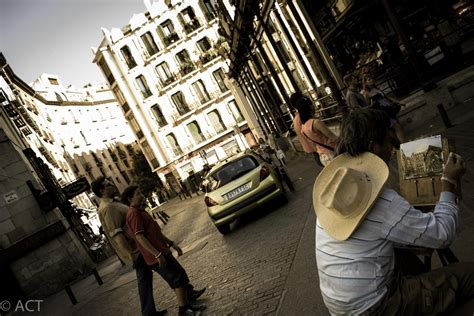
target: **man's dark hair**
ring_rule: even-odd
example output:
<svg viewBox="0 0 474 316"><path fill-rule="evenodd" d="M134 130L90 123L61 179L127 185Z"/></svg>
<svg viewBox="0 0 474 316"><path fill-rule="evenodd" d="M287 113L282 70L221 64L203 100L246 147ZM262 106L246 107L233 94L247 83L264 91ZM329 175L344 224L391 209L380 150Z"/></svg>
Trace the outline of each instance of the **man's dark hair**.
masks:
<svg viewBox="0 0 474 316"><path fill-rule="evenodd" d="M91 188L94 194L100 198L102 198L102 196L101 191L104 187L103 183L106 178L103 176L101 176L95 180L91 183Z"/></svg>
<svg viewBox="0 0 474 316"><path fill-rule="evenodd" d="M121 202L126 205L129 206L130 206L130 200L133 196L134 195L136 190L140 188L139 187L135 185L133 185L126 187L121 196Z"/></svg>
<svg viewBox="0 0 474 316"><path fill-rule="evenodd" d="M370 145L373 143L383 144L386 136L389 131L390 121L388 116L385 111L366 108L356 108L349 112L343 121L337 149L337 153L340 154L347 152L352 156L356 156L365 152L371 151Z"/></svg>

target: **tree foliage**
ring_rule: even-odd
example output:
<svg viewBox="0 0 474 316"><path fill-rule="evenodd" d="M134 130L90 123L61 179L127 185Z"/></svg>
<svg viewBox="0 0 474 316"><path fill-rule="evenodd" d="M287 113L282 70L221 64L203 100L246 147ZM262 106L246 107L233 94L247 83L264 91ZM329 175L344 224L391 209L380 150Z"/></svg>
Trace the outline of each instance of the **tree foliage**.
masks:
<svg viewBox="0 0 474 316"><path fill-rule="evenodd" d="M133 162L133 168L135 176L134 177L133 182L140 187L142 192L146 197L150 197L152 193L156 191L163 186L161 181L157 174L153 172L148 162L142 152L137 152L132 156Z"/></svg>

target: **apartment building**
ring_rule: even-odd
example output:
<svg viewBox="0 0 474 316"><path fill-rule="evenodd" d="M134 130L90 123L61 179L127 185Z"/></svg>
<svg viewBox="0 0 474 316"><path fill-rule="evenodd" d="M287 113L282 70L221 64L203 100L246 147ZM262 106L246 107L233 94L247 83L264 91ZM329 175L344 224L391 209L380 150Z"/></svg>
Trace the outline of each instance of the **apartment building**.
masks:
<svg viewBox="0 0 474 316"><path fill-rule="evenodd" d="M112 180L120 191L130 184L133 177L132 156L136 147L135 138L113 94L106 83L90 85L82 88L64 87L58 75L43 74L31 84L36 92L46 100L48 105L44 107L42 111L55 135L58 135L58 144L62 154L76 177L85 176L90 183L99 176L104 176Z"/></svg>
<svg viewBox="0 0 474 316"><path fill-rule="evenodd" d="M217 4L212 0L187 0L183 1L171 1L168 6L161 1L145 1L146 12L133 15L129 24L120 29L102 30L104 37L98 48L93 50L95 62L101 70L111 87L153 171L158 173L163 182L169 184L201 170L204 164L213 164L255 143L253 132L256 124L249 104L241 91L227 79L228 65L218 52L226 49L225 42L218 34L218 17Z"/></svg>
<svg viewBox="0 0 474 316"><path fill-rule="evenodd" d="M32 174L37 176L38 191L48 191L48 185L41 187L44 181L51 181L50 187L63 187L83 177L90 183L99 176L105 176L115 183L118 189L122 190L132 182L134 176L132 156L139 150L134 136L115 98L107 84L94 84L81 88L65 87L58 76L50 74L43 74L30 85L26 83L14 73L3 56L1 54L0 61L2 68L0 79L0 89L5 99L0 117L0 126L12 143L16 144L19 151L28 149L44 162L44 169L32 164ZM71 200L76 206L88 210L95 209L97 200L93 193L89 191L76 196ZM80 219L89 225L97 235L99 223L95 212L89 212ZM46 169L49 175L46 180L40 171ZM25 156L25 161L32 158Z"/></svg>

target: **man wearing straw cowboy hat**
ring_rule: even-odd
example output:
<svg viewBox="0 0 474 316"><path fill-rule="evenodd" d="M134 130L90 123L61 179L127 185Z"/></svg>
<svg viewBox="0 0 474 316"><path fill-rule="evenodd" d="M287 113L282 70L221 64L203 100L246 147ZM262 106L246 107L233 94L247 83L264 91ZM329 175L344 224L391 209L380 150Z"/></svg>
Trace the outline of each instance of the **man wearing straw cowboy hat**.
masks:
<svg viewBox="0 0 474 316"><path fill-rule="evenodd" d="M330 164L323 169L316 180L313 191L314 208L317 216L316 237L316 256L322 296L326 306L332 315L346 314L357 315L410 315L433 314L452 309L457 304L474 297L474 263L457 263L423 274L408 276L400 274L398 260L395 265L395 245L411 245L432 248L443 248L449 246L453 240L457 226L458 207L455 200L455 186L465 171L463 158L451 152L444 167L440 200L432 213L423 213L412 206L395 191L383 188L389 173L387 164L392 153L393 134L388 128L388 116L382 111L363 108L351 111L343 122L338 150L339 154Z"/></svg>

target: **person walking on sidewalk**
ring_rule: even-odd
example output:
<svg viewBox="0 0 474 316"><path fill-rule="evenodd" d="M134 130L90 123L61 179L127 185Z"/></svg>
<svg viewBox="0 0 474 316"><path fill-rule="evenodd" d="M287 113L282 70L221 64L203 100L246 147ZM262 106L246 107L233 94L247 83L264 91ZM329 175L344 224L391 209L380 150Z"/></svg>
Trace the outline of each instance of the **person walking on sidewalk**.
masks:
<svg viewBox="0 0 474 316"><path fill-rule="evenodd" d="M456 203L455 188L465 171L463 158L451 152L442 173L442 190L439 200L432 213L423 213L412 206L395 191L383 188L389 174L388 164L392 154L395 135L389 128L389 117L384 111L367 108L351 110L343 123L337 157L318 175L313 190L313 205L317 216L316 233L316 256L322 296L325 304L331 314L372 315L432 315L451 310L457 305L474 298L474 263L456 263L426 273L418 274L412 271L410 276L403 274L401 268L409 257L396 257L395 246L408 245L435 249L448 247L454 239L458 220L458 207Z"/></svg>
<svg viewBox="0 0 474 316"><path fill-rule="evenodd" d="M306 152L316 153L319 155L319 159L322 165L325 167L334 156L334 152L337 142L337 137L326 125L323 121L313 118L312 101L307 97L302 94L294 93L291 98L292 104L298 112L294 119L298 118L300 122L298 125L301 126L299 134L300 139ZM297 124L295 124L295 130L297 130Z"/></svg>
<svg viewBox="0 0 474 316"><path fill-rule="evenodd" d="M401 108L406 106L395 99L387 96L376 86L373 78L369 77L363 79L363 85L362 94L366 99L367 103L373 108L385 111L388 115L390 119L390 127L394 130L397 137L400 143L405 143L405 137L403 129L397 116Z"/></svg>
<svg viewBox="0 0 474 316"><path fill-rule="evenodd" d="M360 80L353 74L348 74L342 78L347 87L347 91L345 97L346 103L349 109L353 109L363 107L367 107L368 103L364 97L360 92L361 88Z"/></svg>
<svg viewBox="0 0 474 316"><path fill-rule="evenodd" d="M200 315L202 310L206 308L206 304L200 304L192 303L204 293L205 288L198 290L194 290L190 282L187 274L185 270L175 258L171 252L170 248L176 249L179 257L182 253L181 248L163 234L159 226L148 213L144 210L143 205L145 201L144 196L138 186L128 186L122 194L122 203L129 205L126 220L129 230L133 234L140 252L143 256L147 265L161 276L175 292L177 297L179 308L179 315Z"/></svg>
<svg viewBox="0 0 474 316"><path fill-rule="evenodd" d="M100 202L98 212L98 216L102 226L104 233L122 262L134 268L136 272L141 311L143 316L156 316L166 314L167 310L157 311L156 309L153 294L153 272L145 262L143 257L139 252L133 238L126 233L127 230L126 223L127 206L113 199L119 194L114 184L104 177L98 177L91 185L92 190L96 196L100 198Z"/></svg>

